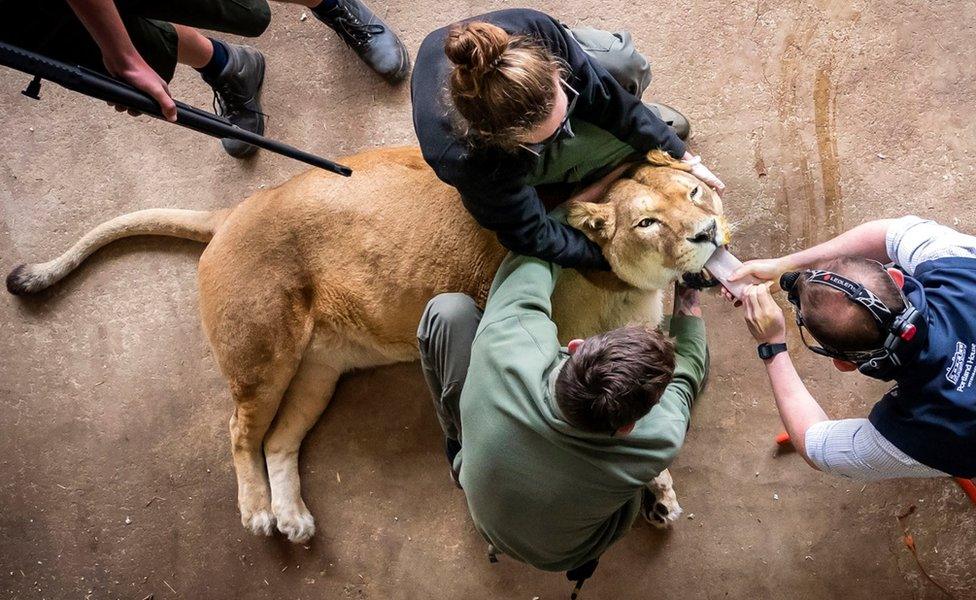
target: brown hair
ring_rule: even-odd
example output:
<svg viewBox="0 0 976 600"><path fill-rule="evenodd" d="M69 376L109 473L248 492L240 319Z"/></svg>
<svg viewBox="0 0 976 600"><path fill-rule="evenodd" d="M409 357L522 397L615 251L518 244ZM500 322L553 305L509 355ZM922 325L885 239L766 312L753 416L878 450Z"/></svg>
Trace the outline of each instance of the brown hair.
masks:
<svg viewBox="0 0 976 600"><path fill-rule="evenodd" d="M824 285L808 284L801 278L799 292L804 323L811 333L820 343L841 351L871 350L881 347L886 336L880 330L877 323L868 310L846 298L842 292ZM896 314L904 310L905 306L900 290L884 269L875 262L862 258L842 257L822 263L815 268L833 272L863 285L877 296L891 310Z"/></svg>
<svg viewBox="0 0 976 600"><path fill-rule="evenodd" d="M511 35L498 26L483 22L469 22L453 25L445 41L445 53L454 65L449 84L450 95L457 112L467 123L470 132L487 142L508 149L514 148L518 143L517 137L539 125L551 113L557 94L555 76L561 72L561 63L541 44L525 36Z"/></svg>
<svg viewBox="0 0 976 600"><path fill-rule="evenodd" d="M673 342L661 332L636 326L628 326L587 338L567 361L557 377L555 388L557 404L568 422L584 431L611 434L645 416L658 401L672 378L675 364Z"/></svg>

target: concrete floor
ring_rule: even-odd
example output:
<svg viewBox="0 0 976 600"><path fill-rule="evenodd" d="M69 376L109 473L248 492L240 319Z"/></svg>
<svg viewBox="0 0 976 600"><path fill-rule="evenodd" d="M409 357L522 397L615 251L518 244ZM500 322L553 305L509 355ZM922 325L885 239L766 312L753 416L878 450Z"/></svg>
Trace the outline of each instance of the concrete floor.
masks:
<svg viewBox="0 0 976 600"><path fill-rule="evenodd" d="M0 597L19 598L507 598L568 598L566 580L506 560L491 566L467 516L463 495L448 482L436 422L416 363L346 376L330 409L306 442L303 460L305 495L321 532L307 548L245 534L239 523L226 425L232 405L199 327L194 270L200 244L136 238L102 250L64 283L35 299L0 298ZM868 218L916 213L976 231L976 124L976 50L973 45L976 4L959 0L719 1L646 4L574 1L533 3L572 24L629 29L653 62L655 77L649 96L681 107L695 123L694 148L728 185L727 212L739 224L734 249L744 257L781 253L818 241ZM714 371L673 474L687 517L668 535L640 525L610 552L585 591L590 598L661 598L936 599L944 595L924 579L904 545L897 515L917 506L907 522L928 572L960 598L976 599L976 510L949 479L863 485L817 474L795 456L777 456L772 439L782 428L738 312L711 296L706 303ZM0 75L0 226L0 267L51 258L95 224L123 212L158 206L211 209L228 206L303 169L299 164L265 152L243 164L224 155L215 142L168 125L118 116L103 105L47 85L38 104L17 94L27 79L4 70ZM332 157L381 145L414 143L407 86L393 89L365 73L335 35L295 7L276 5L270 31L255 43L270 61L264 96L270 135ZM842 376L808 353L794 352L810 388L834 417L863 416L885 387L857 376ZM414 50L433 26L511 3L372 2ZM171 87L178 97L205 107L210 95L196 76L183 70Z"/></svg>

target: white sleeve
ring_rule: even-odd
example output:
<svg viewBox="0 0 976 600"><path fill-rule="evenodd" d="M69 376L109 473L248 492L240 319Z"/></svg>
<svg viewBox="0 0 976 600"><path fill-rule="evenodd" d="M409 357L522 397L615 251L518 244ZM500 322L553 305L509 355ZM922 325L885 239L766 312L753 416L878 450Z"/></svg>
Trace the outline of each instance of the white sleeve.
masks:
<svg viewBox="0 0 976 600"><path fill-rule="evenodd" d="M976 236L967 235L930 220L925 220L915 216L906 216L896 220L889 227L886 234L886 247L889 258L912 275L921 263L931 260L948 257L976 257Z"/></svg>
<svg viewBox="0 0 976 600"><path fill-rule="evenodd" d="M927 466L911 458L882 436L867 418L822 421L813 425L806 432L805 441L807 457L824 472L854 479L867 480L876 480L896 478L918 478L948 476L947 474Z"/></svg>

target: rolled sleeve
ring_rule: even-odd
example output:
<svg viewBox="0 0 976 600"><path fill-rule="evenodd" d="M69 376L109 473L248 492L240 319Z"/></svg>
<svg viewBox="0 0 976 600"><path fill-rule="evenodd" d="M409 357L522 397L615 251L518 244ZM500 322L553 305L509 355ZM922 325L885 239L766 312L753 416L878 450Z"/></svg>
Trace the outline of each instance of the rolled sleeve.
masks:
<svg viewBox="0 0 976 600"><path fill-rule="evenodd" d="M918 266L926 261L949 257L976 257L976 236L967 235L946 226L930 220L926 220L914 215L909 215L896 220L888 228L885 239L887 252L890 259L912 275Z"/></svg>
<svg viewBox="0 0 976 600"><path fill-rule="evenodd" d="M878 480L896 478L918 478L947 476L944 472L931 468L911 458L882 436L866 418L822 421L809 427L805 436L806 453L809 460L825 473L859 480Z"/></svg>

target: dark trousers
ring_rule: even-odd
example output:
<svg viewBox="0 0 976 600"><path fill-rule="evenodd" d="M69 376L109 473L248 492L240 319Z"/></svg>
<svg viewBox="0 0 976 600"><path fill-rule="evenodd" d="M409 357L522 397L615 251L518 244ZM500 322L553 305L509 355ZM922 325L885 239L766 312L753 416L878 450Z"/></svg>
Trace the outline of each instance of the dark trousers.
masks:
<svg viewBox="0 0 976 600"><path fill-rule="evenodd" d="M115 0L121 17L136 50L166 82L172 78L177 62L177 35L172 23L254 38L264 32L270 21L271 15L267 0ZM0 0L0 40L73 65L79 65L101 72L105 71L100 51L96 43L64 0Z"/></svg>

